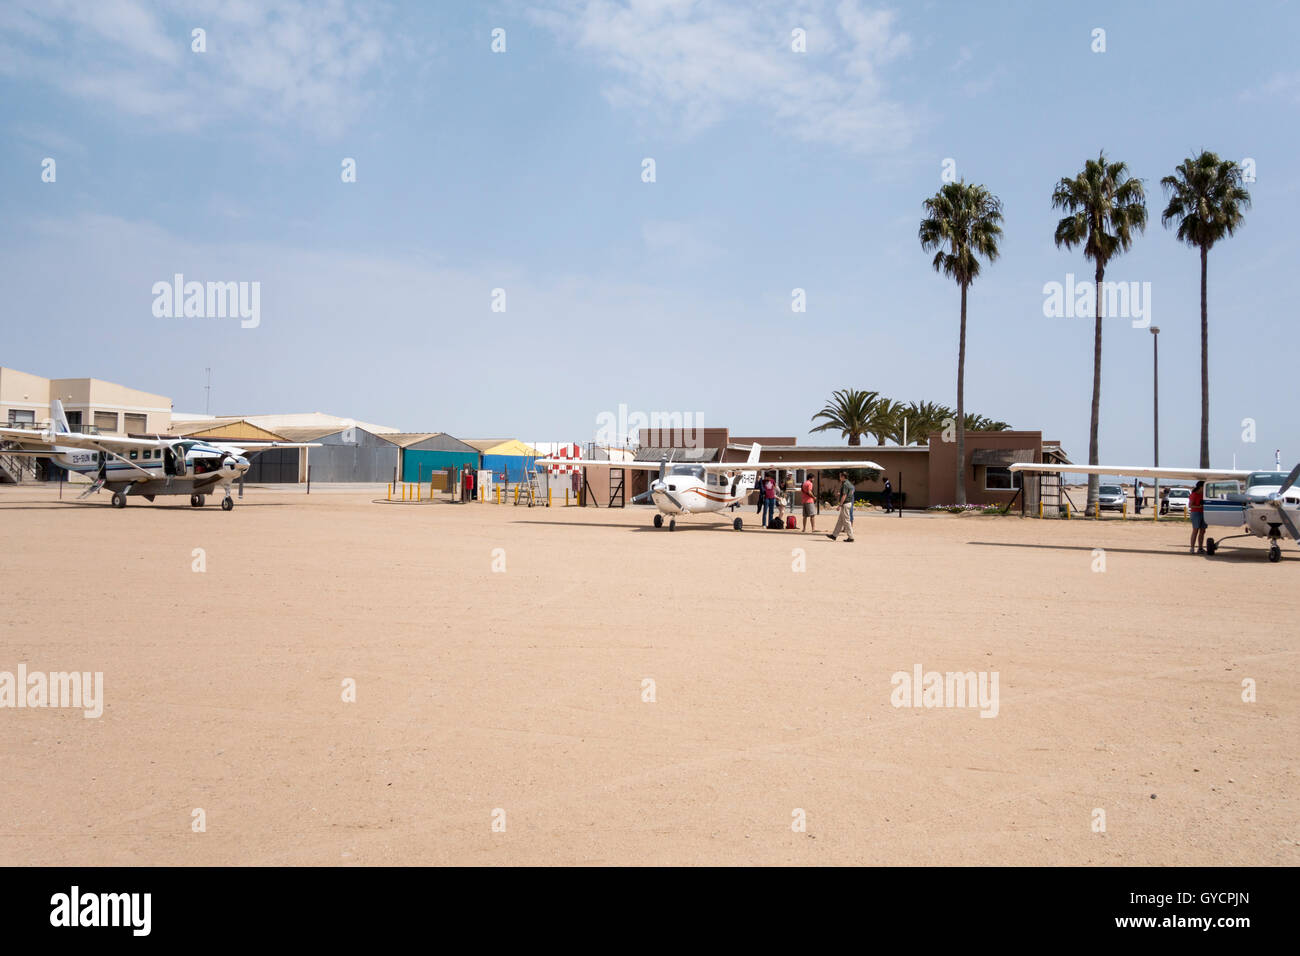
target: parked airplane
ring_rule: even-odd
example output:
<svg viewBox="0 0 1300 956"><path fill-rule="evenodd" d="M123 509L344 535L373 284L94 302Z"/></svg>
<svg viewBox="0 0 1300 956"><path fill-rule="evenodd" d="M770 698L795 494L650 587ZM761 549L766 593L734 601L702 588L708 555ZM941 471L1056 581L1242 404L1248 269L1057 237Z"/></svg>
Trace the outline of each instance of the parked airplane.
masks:
<svg viewBox="0 0 1300 956"><path fill-rule="evenodd" d="M537 459L536 465L597 466L659 472L648 491L632 500L650 499L658 509L653 521L655 527L662 527L667 515L669 531L675 531L677 518L703 513L715 513L739 505L755 485L757 470L831 469L835 470L872 469L883 472L882 466L870 461L759 461L762 445L754 443L746 462L669 462L666 458L658 462L554 458ZM742 517L734 517L733 528L738 531L743 529Z"/></svg>
<svg viewBox="0 0 1300 956"><path fill-rule="evenodd" d="M249 468L249 457L271 448L319 447L319 443L253 442L235 444L163 437L137 438L71 432L60 400L51 402L52 421L49 428L41 430L0 427L0 441L12 447L0 448L0 454L45 457L67 470L95 476L92 485L81 494L81 499L106 487L112 492L111 504L119 509L126 506L128 496L140 496L151 502L158 495L190 495L191 506L202 507L207 495L219 489L225 491L221 506L227 512L235 506L230 485L242 478Z"/></svg>
<svg viewBox="0 0 1300 956"><path fill-rule="evenodd" d="M1270 543L1268 557L1273 563L1281 559L1280 541L1284 533L1300 543L1300 528L1296 525L1300 516L1300 491L1294 487L1300 478L1300 463L1288 474L1278 471L1227 470L1063 465L1057 466L1030 462L1011 464L1010 471L1020 471L1111 475L1161 479L1203 480L1207 483L1236 481L1245 485L1244 491L1204 499L1204 513L1207 525L1242 528L1242 533L1215 540L1207 537L1205 547L1207 557L1215 554L1222 542L1234 538L1253 536L1267 539Z"/></svg>

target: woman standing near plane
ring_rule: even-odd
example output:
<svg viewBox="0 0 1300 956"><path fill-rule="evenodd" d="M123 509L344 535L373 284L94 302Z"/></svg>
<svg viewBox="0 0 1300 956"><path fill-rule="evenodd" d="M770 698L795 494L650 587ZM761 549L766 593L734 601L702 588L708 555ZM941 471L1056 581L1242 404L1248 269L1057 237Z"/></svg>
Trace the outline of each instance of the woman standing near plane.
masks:
<svg viewBox="0 0 1300 956"><path fill-rule="evenodd" d="M1190 494L1188 509L1192 527L1190 543L1190 553L1205 553L1204 543L1207 526L1204 515L1204 480L1198 480Z"/></svg>

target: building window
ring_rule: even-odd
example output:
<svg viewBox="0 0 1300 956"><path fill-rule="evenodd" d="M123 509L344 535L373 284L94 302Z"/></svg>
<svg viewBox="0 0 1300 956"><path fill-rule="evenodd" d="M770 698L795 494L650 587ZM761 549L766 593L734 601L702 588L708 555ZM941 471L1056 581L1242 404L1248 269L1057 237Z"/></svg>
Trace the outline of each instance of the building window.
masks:
<svg viewBox="0 0 1300 956"><path fill-rule="evenodd" d="M75 431L79 431L82 425L82 413L79 411L66 411L65 415L70 430Z"/></svg>
<svg viewBox="0 0 1300 956"><path fill-rule="evenodd" d="M985 476L985 490L994 491L1006 491L1020 488L1022 484L1021 472L1011 473L1008 467L998 466L987 466Z"/></svg>
<svg viewBox="0 0 1300 956"><path fill-rule="evenodd" d="M97 430L103 432L116 432L118 429L118 416L116 412L110 412L94 411L94 424Z"/></svg>
<svg viewBox="0 0 1300 956"><path fill-rule="evenodd" d="M35 410L13 409L9 409L9 425L28 424L35 424Z"/></svg>
<svg viewBox="0 0 1300 956"><path fill-rule="evenodd" d="M129 413L124 413L124 430L129 433L144 433L147 428L147 417L145 414Z"/></svg>

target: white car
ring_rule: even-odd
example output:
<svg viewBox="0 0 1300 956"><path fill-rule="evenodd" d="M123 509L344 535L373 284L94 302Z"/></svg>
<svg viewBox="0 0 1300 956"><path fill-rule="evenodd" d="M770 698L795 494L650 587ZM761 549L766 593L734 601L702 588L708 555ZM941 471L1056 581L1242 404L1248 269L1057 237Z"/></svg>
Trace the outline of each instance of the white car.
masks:
<svg viewBox="0 0 1300 956"><path fill-rule="evenodd" d="M1161 513L1174 513L1187 514L1189 509L1190 489L1182 487L1176 487L1168 490L1168 494L1163 499L1161 507Z"/></svg>
<svg viewBox="0 0 1300 956"><path fill-rule="evenodd" d="M1098 501L1102 510L1115 510L1120 511L1124 509L1128 497L1122 485L1104 484L1098 487Z"/></svg>

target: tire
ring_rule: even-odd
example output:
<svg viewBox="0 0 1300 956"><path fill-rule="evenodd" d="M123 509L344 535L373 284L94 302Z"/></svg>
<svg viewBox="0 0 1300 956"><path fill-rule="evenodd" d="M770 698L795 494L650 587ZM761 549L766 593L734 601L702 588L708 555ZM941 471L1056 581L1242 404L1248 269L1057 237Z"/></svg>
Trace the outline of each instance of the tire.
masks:
<svg viewBox="0 0 1300 956"><path fill-rule="evenodd" d="M1211 538L1206 539L1206 550L1207 556L1213 556L1216 552L1218 548L1217 542Z"/></svg>
<svg viewBox="0 0 1300 956"><path fill-rule="evenodd" d="M656 514L653 519L653 523L656 528L662 527L663 523L663 514Z"/></svg>
<svg viewBox="0 0 1300 956"><path fill-rule="evenodd" d="M1273 544L1270 548L1268 556L1269 561L1275 563L1281 560L1281 549L1277 544Z"/></svg>
<svg viewBox="0 0 1300 956"><path fill-rule="evenodd" d="M741 518L738 517L733 520L733 526L734 530L739 531L743 530L743 522Z"/></svg>
<svg viewBox="0 0 1300 956"><path fill-rule="evenodd" d="M675 519L670 519L668 526L670 531L675 531L676 527L676 523Z"/></svg>
<svg viewBox="0 0 1300 956"><path fill-rule="evenodd" d="M190 496L190 503L192 507L202 507L204 504L204 496L196 494Z"/></svg>
<svg viewBox="0 0 1300 956"><path fill-rule="evenodd" d="M228 512L234 508L234 500L230 497L224 497L221 504L221 509Z"/></svg>
<svg viewBox="0 0 1300 956"><path fill-rule="evenodd" d="M121 492L114 492L111 501L113 508L123 508L127 506L126 498Z"/></svg>

